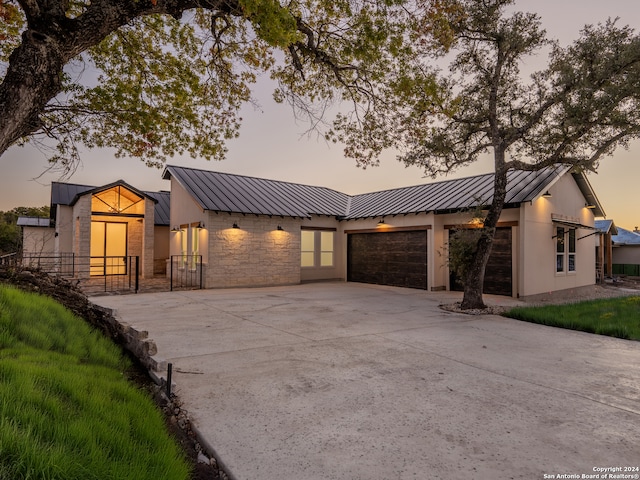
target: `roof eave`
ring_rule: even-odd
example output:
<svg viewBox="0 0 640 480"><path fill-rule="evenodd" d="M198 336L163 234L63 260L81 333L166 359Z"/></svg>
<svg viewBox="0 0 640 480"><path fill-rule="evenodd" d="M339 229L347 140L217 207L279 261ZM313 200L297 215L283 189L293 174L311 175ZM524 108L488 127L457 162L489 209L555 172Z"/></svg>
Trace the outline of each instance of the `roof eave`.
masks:
<svg viewBox="0 0 640 480"><path fill-rule="evenodd" d="M580 171L573 171L571 173L576 182L577 185L584 197L588 206L593 206L592 210L595 217L601 217L605 218L606 214L593 188L584 173Z"/></svg>

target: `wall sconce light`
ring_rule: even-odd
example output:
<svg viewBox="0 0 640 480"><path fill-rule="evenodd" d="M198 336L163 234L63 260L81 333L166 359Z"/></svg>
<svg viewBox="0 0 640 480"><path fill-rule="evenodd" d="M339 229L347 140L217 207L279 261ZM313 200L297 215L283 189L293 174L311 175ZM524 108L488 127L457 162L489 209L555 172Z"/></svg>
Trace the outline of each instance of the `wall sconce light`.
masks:
<svg viewBox="0 0 640 480"><path fill-rule="evenodd" d="M198 229L204 229L205 227L204 223L200 221L197 226Z"/></svg>
<svg viewBox="0 0 640 480"><path fill-rule="evenodd" d="M234 222L232 226L232 228L237 229L239 229L240 228L236 222Z"/></svg>
<svg viewBox="0 0 640 480"><path fill-rule="evenodd" d="M384 218L383 218L378 222L377 226L380 227L381 227L386 225L384 221Z"/></svg>
<svg viewBox="0 0 640 480"><path fill-rule="evenodd" d="M544 198L551 198L552 196L548 190L541 196Z"/></svg>
<svg viewBox="0 0 640 480"><path fill-rule="evenodd" d="M178 232L181 230L177 227L179 226L173 226L171 230L171 232Z"/></svg>
<svg viewBox="0 0 640 480"><path fill-rule="evenodd" d="M282 231L284 230L281 225L278 225L277 228L278 231Z"/></svg>
<svg viewBox="0 0 640 480"><path fill-rule="evenodd" d="M585 204L585 208L590 209L594 209L597 207L593 204Z"/></svg>

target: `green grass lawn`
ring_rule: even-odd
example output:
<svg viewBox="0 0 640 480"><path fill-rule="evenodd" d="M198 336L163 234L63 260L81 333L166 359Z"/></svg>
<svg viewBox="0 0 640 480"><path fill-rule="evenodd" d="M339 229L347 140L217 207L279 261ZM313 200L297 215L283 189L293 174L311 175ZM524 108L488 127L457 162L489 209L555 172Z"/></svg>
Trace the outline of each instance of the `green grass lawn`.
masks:
<svg viewBox="0 0 640 480"><path fill-rule="evenodd" d="M607 299L595 300L563 305L550 305L538 307L517 307L505 313L507 317L535 323L621 338L635 340L640 340L640 296L632 296Z"/></svg>
<svg viewBox="0 0 640 480"><path fill-rule="evenodd" d="M181 450L167 432L162 415L148 396L125 379L128 362L118 347L60 305L49 298L23 292L11 287L0 285L0 480L39 479L55 480L189 479L190 468Z"/></svg>

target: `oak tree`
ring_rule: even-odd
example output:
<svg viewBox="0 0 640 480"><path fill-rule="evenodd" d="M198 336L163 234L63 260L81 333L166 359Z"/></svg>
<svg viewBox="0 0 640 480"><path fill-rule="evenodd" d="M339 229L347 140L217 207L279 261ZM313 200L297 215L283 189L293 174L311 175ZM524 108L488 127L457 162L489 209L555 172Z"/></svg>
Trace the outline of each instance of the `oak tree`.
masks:
<svg viewBox="0 0 640 480"><path fill-rule="evenodd" d="M330 103L347 100L356 108L365 108L370 98L377 95L376 85L408 59L413 48L406 30L423 2L395 0L0 0L0 156L12 145L44 139L57 146L50 161L70 170L78 161L78 146L114 148L118 156L135 156L157 166L173 155L185 153L208 159L221 159L226 152L225 141L238 135L240 106L253 100L251 89L258 76L268 73L279 83L274 98L291 103L296 114L318 121Z"/></svg>
<svg viewBox="0 0 640 480"><path fill-rule="evenodd" d="M440 73L440 81L446 86L435 95L430 87L434 74L424 68L430 57L420 57L401 74L386 93L385 102L377 102L362 119L343 114L334 131L335 138L346 142L348 152L364 165L375 163L379 153L388 148L399 149L399 159L407 164L420 166L429 175L445 174L474 162L487 153L493 156L495 176L493 197L487 202L483 229L466 275L462 308L484 308L482 293L485 268L490 254L494 233L504 205L509 170L533 171L561 164L584 170L596 170L601 159L640 136L640 37L631 29L614 20L584 27L578 39L565 48L547 38L538 15L522 12L508 13L514 0L440 0L454 6L440 15L425 16L421 22L424 42L434 39L434 18L440 32L450 32L451 46L449 68ZM532 56L549 54L547 67L526 77L520 70Z"/></svg>

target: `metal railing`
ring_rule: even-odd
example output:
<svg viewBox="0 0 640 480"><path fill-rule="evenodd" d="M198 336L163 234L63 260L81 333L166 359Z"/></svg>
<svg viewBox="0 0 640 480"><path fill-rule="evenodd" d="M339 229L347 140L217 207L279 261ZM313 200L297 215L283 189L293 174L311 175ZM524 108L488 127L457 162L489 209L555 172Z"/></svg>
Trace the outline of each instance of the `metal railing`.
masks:
<svg viewBox="0 0 640 480"><path fill-rule="evenodd" d="M170 258L170 290L179 289L202 289L203 285L203 274L202 255L172 255Z"/></svg>
<svg viewBox="0 0 640 480"><path fill-rule="evenodd" d="M38 269L46 273L71 278L75 276L76 268L76 258L73 253L45 254L30 252L23 252L21 260L21 265L25 267Z"/></svg>
<svg viewBox="0 0 640 480"><path fill-rule="evenodd" d="M5 266L16 265L18 262L18 252L15 252L6 254L0 256L0 265Z"/></svg>
<svg viewBox="0 0 640 480"><path fill-rule="evenodd" d="M81 288L89 293L101 291L108 292L120 292L129 291L137 293L140 285L140 269L139 256L79 256L72 253L66 253L51 255L44 255L26 252L22 256L21 263L23 267L35 268L48 274L78 280Z"/></svg>

